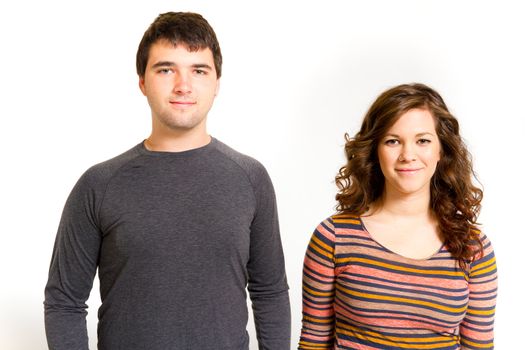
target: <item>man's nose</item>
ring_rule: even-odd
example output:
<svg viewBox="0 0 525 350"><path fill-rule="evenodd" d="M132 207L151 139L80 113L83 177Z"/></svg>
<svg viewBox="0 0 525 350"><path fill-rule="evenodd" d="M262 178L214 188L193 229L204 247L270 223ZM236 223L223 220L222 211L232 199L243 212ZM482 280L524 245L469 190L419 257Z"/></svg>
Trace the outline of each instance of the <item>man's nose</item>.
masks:
<svg viewBox="0 0 525 350"><path fill-rule="evenodd" d="M173 89L176 94L187 94L191 93L192 89L191 84L191 77L189 73L185 72L178 72L175 76L174 81L174 85Z"/></svg>

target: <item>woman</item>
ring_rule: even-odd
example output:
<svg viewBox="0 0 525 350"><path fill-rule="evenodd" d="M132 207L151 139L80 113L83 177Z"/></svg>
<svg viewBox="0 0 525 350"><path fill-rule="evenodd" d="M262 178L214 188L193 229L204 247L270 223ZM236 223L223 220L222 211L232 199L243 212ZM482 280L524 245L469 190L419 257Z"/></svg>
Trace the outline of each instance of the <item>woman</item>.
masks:
<svg viewBox="0 0 525 350"><path fill-rule="evenodd" d="M473 173L470 155L460 137L458 124L437 92L422 84L398 85L381 94L366 114L360 131L352 138L346 137L347 164L340 169L336 182L340 190L336 196L338 213L322 222L314 232L305 256L303 280L303 323L299 349L493 349L493 327L497 282L496 266L493 250L487 237L477 229L476 223L483 192L472 184Z"/></svg>

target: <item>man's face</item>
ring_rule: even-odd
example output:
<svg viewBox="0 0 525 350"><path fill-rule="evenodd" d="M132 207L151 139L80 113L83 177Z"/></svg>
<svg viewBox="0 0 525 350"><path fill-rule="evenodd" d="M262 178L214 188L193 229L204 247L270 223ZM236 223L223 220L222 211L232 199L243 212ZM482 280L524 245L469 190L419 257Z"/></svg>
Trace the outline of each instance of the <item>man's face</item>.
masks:
<svg viewBox="0 0 525 350"><path fill-rule="evenodd" d="M216 73L212 52L209 48L191 52L183 45L173 46L170 42L160 41L153 44L150 49L148 62L144 76L140 78L139 85L142 92L146 97L152 111L153 127L180 132L196 131L206 131L206 117L219 90L219 80Z"/></svg>

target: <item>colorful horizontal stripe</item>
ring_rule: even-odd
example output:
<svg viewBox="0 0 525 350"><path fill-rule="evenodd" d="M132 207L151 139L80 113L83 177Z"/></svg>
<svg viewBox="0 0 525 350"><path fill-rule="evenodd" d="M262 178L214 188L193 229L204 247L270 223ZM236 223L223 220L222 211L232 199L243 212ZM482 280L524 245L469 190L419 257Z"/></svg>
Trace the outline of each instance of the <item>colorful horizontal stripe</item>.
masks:
<svg viewBox="0 0 525 350"><path fill-rule="evenodd" d="M306 253L303 272L303 326L298 349L383 349L427 349L438 350L493 349L493 326L497 287L497 269L493 250L489 240L483 233L479 233L484 249L483 254L470 264L468 272L461 270L445 246L429 259L423 260L410 259L391 252L375 241L364 228L359 217L347 215L336 215L322 222L314 231Z"/></svg>

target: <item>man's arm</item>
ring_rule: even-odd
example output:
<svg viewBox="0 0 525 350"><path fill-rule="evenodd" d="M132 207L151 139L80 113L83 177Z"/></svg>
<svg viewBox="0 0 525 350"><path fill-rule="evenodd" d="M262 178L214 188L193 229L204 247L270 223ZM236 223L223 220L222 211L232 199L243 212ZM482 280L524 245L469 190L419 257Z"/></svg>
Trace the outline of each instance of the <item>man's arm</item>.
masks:
<svg viewBox="0 0 525 350"><path fill-rule="evenodd" d="M45 322L46 334L49 348L55 350L80 350L88 349L88 340L86 322L87 306L85 302L89 297L97 267L98 257L101 238L97 224L96 215L96 194L90 183L89 171L79 179L69 196L64 209L57 234L51 261L48 280L45 290Z"/></svg>
<svg viewBox="0 0 525 350"><path fill-rule="evenodd" d="M251 226L250 247L250 256L248 264L248 289L252 303L259 347L262 350L285 350L290 348L291 318L288 290L282 246L280 237L276 201L273 187L270 179L265 169L261 166L257 170L252 182L257 204L255 216Z"/></svg>

